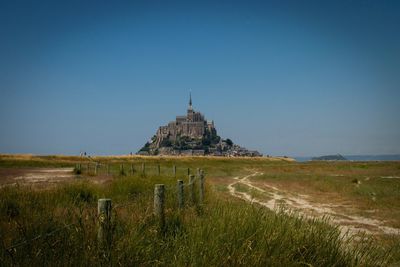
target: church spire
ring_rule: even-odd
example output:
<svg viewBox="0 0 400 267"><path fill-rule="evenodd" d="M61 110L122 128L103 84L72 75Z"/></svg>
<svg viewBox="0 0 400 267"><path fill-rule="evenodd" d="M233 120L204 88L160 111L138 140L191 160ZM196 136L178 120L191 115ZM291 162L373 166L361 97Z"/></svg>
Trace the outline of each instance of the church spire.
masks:
<svg viewBox="0 0 400 267"><path fill-rule="evenodd" d="M190 95L189 106L189 110L192 110L192 100L191 93L190 91Z"/></svg>

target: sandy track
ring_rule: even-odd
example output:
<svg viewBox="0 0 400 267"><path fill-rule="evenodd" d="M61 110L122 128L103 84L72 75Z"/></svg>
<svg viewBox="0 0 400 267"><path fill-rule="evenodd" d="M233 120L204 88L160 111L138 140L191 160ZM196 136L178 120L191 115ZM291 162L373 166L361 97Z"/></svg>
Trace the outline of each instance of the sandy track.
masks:
<svg viewBox="0 0 400 267"><path fill-rule="evenodd" d="M51 184L55 184L66 181L70 181L76 177L73 173L73 168L43 168L21 169L0 169L0 185L2 186L19 184L20 185L28 185L43 186Z"/></svg>
<svg viewBox="0 0 400 267"><path fill-rule="evenodd" d="M338 225L343 235L354 235L363 232L370 234L389 234L400 235L400 229L387 226L386 227L384 222L379 220L358 216L348 214L340 213L334 210L335 204L328 205L320 203L311 202L309 196L301 194L295 194L285 191L273 186L263 183L263 188L257 186L249 180L249 178L263 174L259 172L255 172L251 174L243 177L237 177L233 178L234 181L228 185L228 189L231 195L252 203L256 203L265 207L271 210L276 211L281 205L295 211L304 216L310 218L317 218L328 217L333 225ZM266 200L258 199L246 192L238 191L235 187L236 184L246 185L249 189L257 191L258 195L265 196Z"/></svg>

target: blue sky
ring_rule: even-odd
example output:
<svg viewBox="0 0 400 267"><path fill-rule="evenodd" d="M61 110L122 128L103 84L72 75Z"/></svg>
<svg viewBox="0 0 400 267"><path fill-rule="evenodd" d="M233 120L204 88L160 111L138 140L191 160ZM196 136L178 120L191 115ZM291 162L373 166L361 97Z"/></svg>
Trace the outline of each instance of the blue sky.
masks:
<svg viewBox="0 0 400 267"><path fill-rule="evenodd" d="M158 127L186 112L189 90L192 90L194 108L214 120L219 134L243 146L273 155L307 156L329 154L389 154L400 153L400 12L399 1L292 1L181 1L1 1L0 6L0 153L77 154L82 150L92 154L124 154L137 151L156 131Z"/></svg>

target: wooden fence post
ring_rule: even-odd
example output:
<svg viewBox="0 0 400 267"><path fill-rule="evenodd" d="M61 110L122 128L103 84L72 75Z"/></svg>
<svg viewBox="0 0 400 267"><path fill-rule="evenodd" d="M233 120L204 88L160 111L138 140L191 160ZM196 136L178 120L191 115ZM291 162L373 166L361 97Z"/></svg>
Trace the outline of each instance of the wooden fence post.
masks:
<svg viewBox="0 0 400 267"><path fill-rule="evenodd" d="M142 163L142 175L145 176L145 170L146 168L145 163Z"/></svg>
<svg viewBox="0 0 400 267"><path fill-rule="evenodd" d="M201 172L201 173L199 177L199 204L203 204L204 198L204 175L202 171Z"/></svg>
<svg viewBox="0 0 400 267"><path fill-rule="evenodd" d="M95 167L94 174L97 175L98 169L98 163L95 163Z"/></svg>
<svg viewBox="0 0 400 267"><path fill-rule="evenodd" d="M160 228L163 229L165 224L164 204L165 192L165 188L164 184L157 184L155 185L154 194L154 215L158 218L159 222Z"/></svg>
<svg viewBox="0 0 400 267"><path fill-rule="evenodd" d="M195 176L193 175L189 175L189 184L188 182L189 190L189 199L192 204L194 204L195 201L194 196L194 182Z"/></svg>
<svg viewBox="0 0 400 267"><path fill-rule="evenodd" d="M123 162L120 166L120 175L125 175L124 166Z"/></svg>
<svg viewBox="0 0 400 267"><path fill-rule="evenodd" d="M158 176L160 176L161 172L160 165L159 163L157 167L158 169Z"/></svg>
<svg viewBox="0 0 400 267"><path fill-rule="evenodd" d="M131 163L130 168L131 175L134 175L134 168L133 163Z"/></svg>
<svg viewBox="0 0 400 267"><path fill-rule="evenodd" d="M197 176L200 176L200 168L197 168Z"/></svg>
<svg viewBox="0 0 400 267"><path fill-rule="evenodd" d="M177 184L178 188L177 187L178 193L178 207L181 209L183 209L184 205L184 184L182 180L178 180Z"/></svg>
<svg viewBox="0 0 400 267"><path fill-rule="evenodd" d="M102 247L108 247L108 249L111 245L112 236L111 229L111 216L112 204L111 199L99 199L98 202L98 236L97 234L99 245Z"/></svg>
<svg viewBox="0 0 400 267"><path fill-rule="evenodd" d="M176 179L176 165L174 165L173 168L173 174Z"/></svg>
<svg viewBox="0 0 400 267"><path fill-rule="evenodd" d="M187 168L187 175L190 175L190 168Z"/></svg>
<svg viewBox="0 0 400 267"><path fill-rule="evenodd" d="M90 163L87 163L87 174L91 173L90 172Z"/></svg>
<svg viewBox="0 0 400 267"><path fill-rule="evenodd" d="M106 165L107 171L107 177L110 173L109 164Z"/></svg>
<svg viewBox="0 0 400 267"><path fill-rule="evenodd" d="M78 164L78 169L81 174L81 163Z"/></svg>

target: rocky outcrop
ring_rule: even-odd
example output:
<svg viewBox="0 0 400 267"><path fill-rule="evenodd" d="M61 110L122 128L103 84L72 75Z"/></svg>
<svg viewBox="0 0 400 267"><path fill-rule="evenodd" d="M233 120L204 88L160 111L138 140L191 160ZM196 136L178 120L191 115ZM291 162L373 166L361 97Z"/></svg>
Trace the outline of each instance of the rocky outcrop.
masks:
<svg viewBox="0 0 400 267"><path fill-rule="evenodd" d="M147 155L187 155L191 156L196 155L235 156L262 156L259 152L248 150L235 144L229 139L223 139L218 135L213 121L207 121L202 113L194 111L192 105L192 101L190 96L189 105L186 116L177 116L175 120L170 122L166 125L159 128L154 136L139 150L138 154Z"/></svg>
<svg viewBox="0 0 400 267"><path fill-rule="evenodd" d="M337 155L328 155L317 157L313 157L312 160L317 161L343 161L347 160L346 158L339 154L335 154Z"/></svg>

